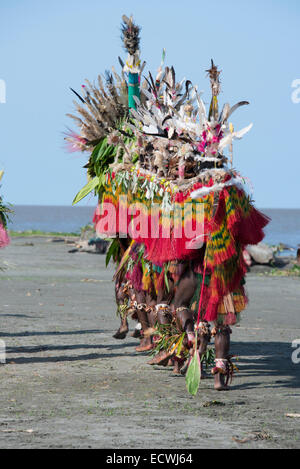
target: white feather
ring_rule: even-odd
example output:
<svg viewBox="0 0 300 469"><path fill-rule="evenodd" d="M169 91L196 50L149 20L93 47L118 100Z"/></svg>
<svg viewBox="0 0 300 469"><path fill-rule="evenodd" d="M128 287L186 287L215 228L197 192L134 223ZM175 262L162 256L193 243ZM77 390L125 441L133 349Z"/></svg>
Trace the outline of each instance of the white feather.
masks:
<svg viewBox="0 0 300 469"><path fill-rule="evenodd" d="M244 135L250 131L253 126L253 123L251 123L251 124L244 128L239 131L233 133L234 137L234 138L239 139L241 139Z"/></svg>

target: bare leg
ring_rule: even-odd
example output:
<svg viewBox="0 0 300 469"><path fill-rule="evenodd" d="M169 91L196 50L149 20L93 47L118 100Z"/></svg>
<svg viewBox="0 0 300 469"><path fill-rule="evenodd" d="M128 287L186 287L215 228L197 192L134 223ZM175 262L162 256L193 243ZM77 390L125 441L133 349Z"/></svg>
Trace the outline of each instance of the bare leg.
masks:
<svg viewBox="0 0 300 469"><path fill-rule="evenodd" d="M213 368L212 372L215 378L215 382L214 386L216 390L221 391L229 389L228 384L229 368L228 363L230 348L230 338L231 330L229 326L222 326L216 326L214 333L215 337L216 366Z"/></svg>
<svg viewBox="0 0 300 469"><path fill-rule="evenodd" d="M145 304L139 304L137 309L137 313L138 319L141 324L141 327L144 334L146 330L150 328L149 319L148 321L147 305ZM152 340L151 336L145 336L143 337L142 337L140 345L136 347L136 351L138 352L142 352L151 350L152 346Z"/></svg>
<svg viewBox="0 0 300 469"><path fill-rule="evenodd" d="M116 303L117 301L118 308L120 312L121 322L120 326L116 333L112 336L116 339L123 339L125 338L127 334L129 329L128 324L126 311L121 311L122 305L126 304L127 301L128 303L128 283L123 283L116 282L115 289Z"/></svg>
<svg viewBox="0 0 300 469"><path fill-rule="evenodd" d="M155 316L155 321L156 319L159 324L169 324L172 320L172 315L170 311L169 306L166 304L160 304L155 307L155 313L153 313ZM169 352L168 352L164 350L160 352L155 356L155 357L148 362L148 364L153 365L158 365L165 366L168 364L170 356L171 356Z"/></svg>
<svg viewBox="0 0 300 469"><path fill-rule="evenodd" d="M188 308L184 306L182 306L176 309L176 313L177 323L180 329L184 332L186 332L188 343L189 346L193 346L194 342L195 342L194 323L194 319L192 311Z"/></svg>
<svg viewBox="0 0 300 469"><path fill-rule="evenodd" d="M172 304L173 309L176 311L176 316L178 328L185 332L187 337L187 343L188 347L192 347L195 343L194 320L194 316L192 312L189 308L190 302L193 295L196 287L196 283L195 276L191 268L189 266L184 272L181 277L180 281L176 289Z"/></svg>
<svg viewBox="0 0 300 469"><path fill-rule="evenodd" d="M180 371L183 364L182 361L175 358L173 361L174 368L173 369L173 373L176 374L181 374L181 372Z"/></svg>
<svg viewBox="0 0 300 469"><path fill-rule="evenodd" d="M128 324L127 317L123 317L125 318L121 318L121 323L119 328L115 334L112 336L116 339L125 339L126 336L128 332L129 328Z"/></svg>
<svg viewBox="0 0 300 469"><path fill-rule="evenodd" d="M205 354L207 349L207 345L210 343L211 335L209 323L205 321L201 321L199 324L198 333L198 340L199 348L198 348L200 359ZM202 363L201 364L201 373L202 379L203 379L207 378L207 374Z"/></svg>

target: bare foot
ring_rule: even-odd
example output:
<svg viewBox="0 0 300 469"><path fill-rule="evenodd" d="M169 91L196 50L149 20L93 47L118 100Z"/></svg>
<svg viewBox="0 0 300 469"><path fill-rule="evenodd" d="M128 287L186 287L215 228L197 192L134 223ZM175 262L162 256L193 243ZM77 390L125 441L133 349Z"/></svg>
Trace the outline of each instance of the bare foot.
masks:
<svg viewBox="0 0 300 469"><path fill-rule="evenodd" d="M214 389L220 391L226 391L230 389L228 385L225 384L225 375L219 372L214 375L215 382L214 383Z"/></svg>
<svg viewBox="0 0 300 469"><path fill-rule="evenodd" d="M137 346L135 350L138 352L142 352L151 350L153 347L151 340L151 338L142 338L139 346Z"/></svg>
<svg viewBox="0 0 300 469"><path fill-rule="evenodd" d="M157 365L166 366L168 363L170 356L170 355L168 352L164 351L161 352L160 352L152 359L148 362L148 364L153 365Z"/></svg>
<svg viewBox="0 0 300 469"><path fill-rule="evenodd" d="M128 332L128 327L126 328L125 326L121 326L118 330L113 336L115 339L124 339L126 336Z"/></svg>
<svg viewBox="0 0 300 469"><path fill-rule="evenodd" d="M137 349L134 349L138 352L142 352L149 351L152 349L152 344L148 344L150 345L144 345L146 346L141 345L135 348Z"/></svg>
<svg viewBox="0 0 300 469"><path fill-rule="evenodd" d="M174 364L173 373L176 374L181 374L181 370L180 372L182 364L182 362L181 364L178 360L174 360Z"/></svg>

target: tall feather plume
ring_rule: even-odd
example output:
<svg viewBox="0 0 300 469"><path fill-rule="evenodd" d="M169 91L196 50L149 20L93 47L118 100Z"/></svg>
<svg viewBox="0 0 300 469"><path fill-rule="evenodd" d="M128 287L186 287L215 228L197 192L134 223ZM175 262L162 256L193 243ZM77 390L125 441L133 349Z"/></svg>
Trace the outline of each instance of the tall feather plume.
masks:
<svg viewBox="0 0 300 469"><path fill-rule="evenodd" d="M82 95L71 89L80 101L80 105L75 100L74 104L78 115L66 114L75 121L79 128L81 137L80 146L80 150L87 150L96 145L102 137L106 136L110 131L109 129L116 127L117 123L124 119L128 115L127 103L128 99L127 94L127 88L120 83L116 83L113 76L110 72L105 72L105 79L106 85L104 85L101 76L98 76L98 86L92 84L87 80L85 80L86 84L82 88ZM76 144L73 135L71 135L65 139L71 143ZM115 78L118 79L118 75Z"/></svg>
<svg viewBox="0 0 300 469"><path fill-rule="evenodd" d="M219 78L221 71L219 71L217 66L214 63L212 58L211 60L211 68L206 71L207 72L210 79L212 92L213 96L218 96L220 93L221 88L220 87L220 80Z"/></svg>
<svg viewBox="0 0 300 469"><path fill-rule="evenodd" d="M126 15L123 15L122 18L123 23L121 25L121 37L125 48L130 55L134 55L139 48L140 40L140 32L141 28L137 25L133 23L132 15L129 19Z"/></svg>
<svg viewBox="0 0 300 469"><path fill-rule="evenodd" d="M205 71L207 72L210 79L212 93L212 97L209 114L209 120L210 120L212 116L215 120L218 120L219 115L218 114L218 100L217 98L220 93L221 89L221 85L219 77L221 72L222 71L219 71L217 66L214 63L212 58L211 61L211 68Z"/></svg>

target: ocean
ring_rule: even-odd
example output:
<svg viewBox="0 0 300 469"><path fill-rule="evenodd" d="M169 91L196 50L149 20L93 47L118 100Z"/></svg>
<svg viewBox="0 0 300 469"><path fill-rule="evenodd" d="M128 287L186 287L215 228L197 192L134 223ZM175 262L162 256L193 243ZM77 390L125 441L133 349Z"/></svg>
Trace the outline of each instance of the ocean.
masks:
<svg viewBox="0 0 300 469"><path fill-rule="evenodd" d="M10 215L11 221L8 225L8 228L16 231L37 230L52 232L76 232L80 233L80 228L92 222L95 207L91 206L49 206L13 205L14 214Z"/></svg>
<svg viewBox="0 0 300 469"><path fill-rule="evenodd" d="M51 232L80 232L80 228L92 222L93 214L96 207L90 206L28 206L14 205L14 213L11 218L8 228L16 231L35 230L39 230ZM265 242L272 245L283 243L291 247L296 248L300 242L300 209L262 209L262 211L270 217L271 221L265 230L266 235Z"/></svg>

